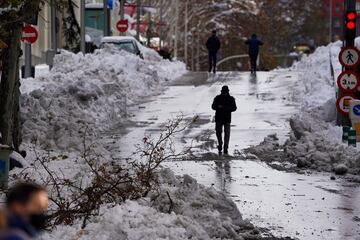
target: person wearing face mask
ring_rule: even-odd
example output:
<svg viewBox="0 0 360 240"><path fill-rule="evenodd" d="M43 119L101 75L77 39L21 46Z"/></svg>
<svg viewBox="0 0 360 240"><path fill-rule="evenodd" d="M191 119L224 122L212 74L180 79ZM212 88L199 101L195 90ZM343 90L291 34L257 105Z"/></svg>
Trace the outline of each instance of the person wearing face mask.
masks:
<svg viewBox="0 0 360 240"><path fill-rule="evenodd" d="M237 110L236 102L234 97L230 96L228 86L223 86L220 95L216 96L214 100L212 105L212 109L216 111L215 118L216 126L215 128L218 141L218 150L220 156L223 149L226 156L228 151L230 136L231 114ZM224 128L224 143L223 145L222 134Z"/></svg>
<svg viewBox="0 0 360 240"><path fill-rule="evenodd" d="M47 191L41 186L31 183L19 183L9 190L6 201L7 215L7 220L5 230L0 235L0 240L28 240L35 239L41 231L45 229L48 218L45 213L48 207L48 198Z"/></svg>

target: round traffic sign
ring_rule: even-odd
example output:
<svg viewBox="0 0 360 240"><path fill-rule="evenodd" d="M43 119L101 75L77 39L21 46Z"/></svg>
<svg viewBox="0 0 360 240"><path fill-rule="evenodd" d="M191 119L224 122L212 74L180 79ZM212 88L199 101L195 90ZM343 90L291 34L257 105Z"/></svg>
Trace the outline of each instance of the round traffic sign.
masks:
<svg viewBox="0 0 360 240"><path fill-rule="evenodd" d="M340 113L344 115L348 115L349 114L350 106L350 101L356 99L356 96L352 94L345 94L343 95L338 97L336 104L337 108Z"/></svg>
<svg viewBox="0 0 360 240"><path fill-rule="evenodd" d="M128 25L128 21L126 20L119 20L116 25L116 29L117 28L119 32L125 32L127 31L129 26Z"/></svg>
<svg viewBox="0 0 360 240"><path fill-rule="evenodd" d="M355 67L359 64L360 60L359 51L357 48L353 47L345 47L341 49L339 56L339 60L343 67L344 66L346 68L351 69Z"/></svg>
<svg viewBox="0 0 360 240"><path fill-rule="evenodd" d="M356 73L352 71L343 71L339 76L337 80L338 87L342 90L346 92L356 92L360 84L360 76Z"/></svg>
<svg viewBox="0 0 360 240"><path fill-rule="evenodd" d="M32 44L36 42L38 38L38 34L37 29L29 25L27 25L22 28L22 34L21 41L26 42L24 43Z"/></svg>

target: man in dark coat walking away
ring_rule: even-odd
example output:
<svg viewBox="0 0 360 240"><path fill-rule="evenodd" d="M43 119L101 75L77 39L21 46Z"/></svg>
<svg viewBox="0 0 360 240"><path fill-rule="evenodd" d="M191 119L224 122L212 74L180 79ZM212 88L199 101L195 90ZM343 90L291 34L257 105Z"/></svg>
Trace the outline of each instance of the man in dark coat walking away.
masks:
<svg viewBox="0 0 360 240"><path fill-rule="evenodd" d="M234 97L230 96L228 86L223 86L220 95L216 96L214 100L212 105L212 109L216 111L215 120L216 124L215 131L216 129L216 134L218 141L218 149L220 155L224 148L224 154L228 155L228 150L230 135L231 113L237 110L236 102ZM225 138L224 136L224 146L223 144L222 135L222 131L224 127Z"/></svg>
<svg viewBox="0 0 360 240"><path fill-rule="evenodd" d="M221 45L219 38L216 36L216 32L214 29L212 32L211 38L210 36L206 43L206 46L208 50L209 56L209 74L212 70L214 74L216 73L217 55L218 50L220 49Z"/></svg>
<svg viewBox="0 0 360 240"><path fill-rule="evenodd" d="M258 39L256 34L253 34L250 39L249 39L244 43L249 46L249 55L251 67L251 73L256 73L257 69L257 60L259 52L259 47L263 45L263 42Z"/></svg>

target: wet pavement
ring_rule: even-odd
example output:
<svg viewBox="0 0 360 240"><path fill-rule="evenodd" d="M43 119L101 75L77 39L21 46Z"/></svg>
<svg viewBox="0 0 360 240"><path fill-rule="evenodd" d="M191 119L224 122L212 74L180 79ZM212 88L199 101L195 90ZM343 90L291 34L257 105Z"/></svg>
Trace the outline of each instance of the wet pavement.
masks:
<svg viewBox="0 0 360 240"><path fill-rule="evenodd" d="M179 152L183 147L192 146L192 154L198 156L196 161L173 161L163 164L179 174L188 174L196 178L198 182L208 186L213 186L220 190L225 191L235 201L245 218L249 218L257 226L268 229L277 236L288 236L301 239L360 239L360 187L341 180L330 181L330 174L298 174L275 170L260 162L232 158L216 157L216 140L214 130L214 113L210 107L213 99L220 91L222 85L228 85L231 93L236 99L238 110L233 115L230 148L231 154L237 154L246 147L260 143L268 134L277 133L281 143L287 138L289 131L288 118L297 112L297 105L291 101L291 91L288 86L297 80L297 73L285 71L276 72L261 72L256 76L252 76L248 73L226 72L213 76L208 77L206 73L191 73L171 84L162 95L153 97L149 102L131 107L128 113L132 121L126 129L113 129L110 150L117 151L120 145L121 156L130 156L135 149L134 145L141 142L145 134L155 134L159 133L165 121L180 115L186 120L197 119L188 129L175 138L175 147Z"/></svg>

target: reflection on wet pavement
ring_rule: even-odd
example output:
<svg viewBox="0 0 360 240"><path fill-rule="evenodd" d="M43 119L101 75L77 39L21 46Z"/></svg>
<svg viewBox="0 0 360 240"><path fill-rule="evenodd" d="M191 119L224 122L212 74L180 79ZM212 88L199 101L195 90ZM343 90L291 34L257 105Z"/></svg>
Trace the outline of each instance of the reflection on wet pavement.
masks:
<svg viewBox="0 0 360 240"><path fill-rule="evenodd" d="M192 126L191 131L186 131L181 137L177 149L184 147L184 142L188 145L192 143L194 144L193 148L194 154L201 154L209 151L216 152L213 145L215 140L214 129L214 112L211 108L213 98L220 93L222 85L228 85L231 93L236 99L238 110L233 114L233 118L231 134L230 149L237 150L259 143L263 138L272 133L277 133L281 139L285 139L289 131L287 120L291 115L297 111L296 105L292 104L286 99L288 98L287 87L290 82L296 81L297 75L295 74L290 78L285 77L287 73L282 72L260 73L256 76L252 76L246 73L227 72L229 73L221 73L216 77L207 78L197 72L191 79L191 75L172 84L163 95L156 98L151 102L141 105L142 109L139 109L137 105L131 111L130 115L136 114L131 120L135 122L142 122L146 121L150 124L142 128L134 128L126 137L125 143L137 142L142 139L144 133L150 129L159 128L159 125L169 119L181 115L186 119L191 119L197 115L197 120ZM130 154L131 147L127 149L123 154ZM204 139L204 133L210 137Z"/></svg>
<svg viewBox="0 0 360 240"><path fill-rule="evenodd" d="M164 165L169 167L179 174L189 174L205 185L214 187L228 193L237 204L241 212L256 225L270 229L276 235L289 236L307 240L318 239L360 239L360 190L359 186L346 183L340 180L330 181L330 176L323 174L303 175L278 171L258 162L235 160L231 158L218 158L216 154L216 140L214 132L214 113L210 107L213 99L219 92L223 84L229 85L230 93L237 99L238 111L233 114L233 118L230 145L231 152L237 153L248 146L258 144L266 136L276 132L281 141L286 140L289 130L288 118L298 111L296 104L290 101L291 93L288 87L292 82L297 81L297 74L285 71L261 72L255 77L247 73L227 72L208 79L204 73L191 73L169 86L162 96L155 97L149 102L131 108L129 114L135 127L128 127L128 133L123 135L121 131L114 130L109 148L114 152L118 152L119 148L123 157L130 156L134 150L134 145L140 142L145 133L158 134L166 120L180 115L189 120L197 115L197 121L173 141L178 152L189 145L193 145L193 154L209 161L186 161L168 162Z"/></svg>
<svg viewBox="0 0 360 240"><path fill-rule="evenodd" d="M194 177L201 183L207 186L212 186L229 194L236 203L246 219L250 218L255 225L269 229L276 235L295 237L308 240L317 239L337 240L342 239L360 239L360 222L354 220L360 215L360 188L341 180L331 181L327 174L300 175L281 171L277 171L260 162L220 159L216 161L198 162L191 161L173 162L167 162L165 166L171 168L178 174L188 174Z"/></svg>

